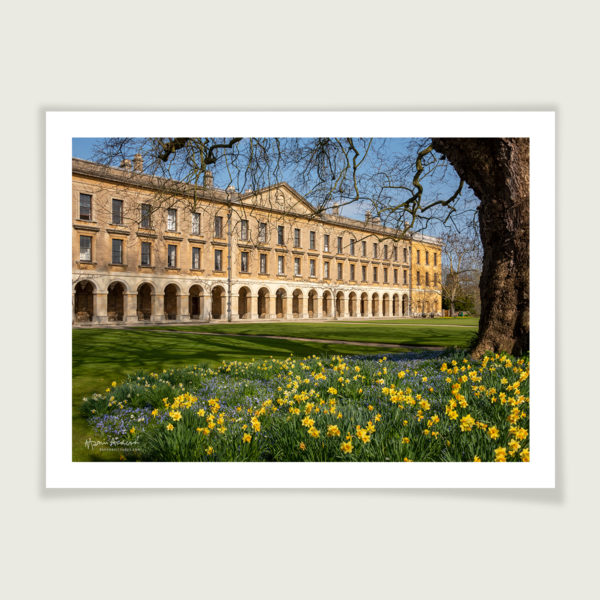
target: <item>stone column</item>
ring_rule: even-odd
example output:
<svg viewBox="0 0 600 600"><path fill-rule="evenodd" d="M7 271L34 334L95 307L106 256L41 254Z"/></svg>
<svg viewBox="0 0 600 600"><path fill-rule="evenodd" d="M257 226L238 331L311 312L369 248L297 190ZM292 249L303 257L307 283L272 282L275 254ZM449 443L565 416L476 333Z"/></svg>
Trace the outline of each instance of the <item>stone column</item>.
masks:
<svg viewBox="0 0 600 600"><path fill-rule="evenodd" d="M161 322L165 321L164 298L164 294L160 293L152 293L152 309L151 322Z"/></svg>
<svg viewBox="0 0 600 600"><path fill-rule="evenodd" d="M284 317L286 320L293 320L293 295L291 296L286 296L285 300L284 301L285 304Z"/></svg>
<svg viewBox="0 0 600 600"><path fill-rule="evenodd" d="M345 318L347 315L347 305L348 299L345 297L343 297L340 302L340 309L338 314L337 315L338 318Z"/></svg>
<svg viewBox="0 0 600 600"><path fill-rule="evenodd" d="M239 295L237 294L232 293L231 298L231 317L232 321L239 320Z"/></svg>
<svg viewBox="0 0 600 600"><path fill-rule="evenodd" d="M211 295L203 292L201 303L201 310L200 319L205 321L209 321L211 302Z"/></svg>
<svg viewBox="0 0 600 600"><path fill-rule="evenodd" d="M316 296L313 303L313 318L318 319L322 318L323 314L322 305L323 301L322 294L321 295L317 292Z"/></svg>
<svg viewBox="0 0 600 600"><path fill-rule="evenodd" d="M365 317L368 318L372 317L372 297L371 295L367 295L366 307L367 309Z"/></svg>
<svg viewBox="0 0 600 600"><path fill-rule="evenodd" d="M247 295L247 311L249 320L258 320L258 296Z"/></svg>
<svg viewBox="0 0 600 600"><path fill-rule="evenodd" d="M299 298L298 303L299 303L298 308L298 314L297 319L304 319L308 318L308 299L307 295L304 295Z"/></svg>
<svg viewBox="0 0 600 600"><path fill-rule="evenodd" d="M266 302L266 314L265 319L276 319L276 296L270 294Z"/></svg>
<svg viewBox="0 0 600 600"><path fill-rule="evenodd" d="M138 322L137 311L137 292L125 292L123 300L124 300L124 311L123 320L125 323Z"/></svg>
<svg viewBox="0 0 600 600"><path fill-rule="evenodd" d="M189 308L189 293L177 293L177 319L181 321L190 321Z"/></svg>
<svg viewBox="0 0 600 600"><path fill-rule="evenodd" d="M103 292L93 291L93 322L98 323L105 323L108 321L107 310L107 300L108 292Z"/></svg>

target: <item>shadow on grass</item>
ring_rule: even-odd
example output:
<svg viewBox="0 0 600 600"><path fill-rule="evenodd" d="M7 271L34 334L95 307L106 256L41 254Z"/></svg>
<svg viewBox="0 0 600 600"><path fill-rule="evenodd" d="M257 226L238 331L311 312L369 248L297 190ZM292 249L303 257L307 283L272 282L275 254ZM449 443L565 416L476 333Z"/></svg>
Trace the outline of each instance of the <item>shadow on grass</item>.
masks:
<svg viewBox="0 0 600 600"><path fill-rule="evenodd" d="M85 441L92 433L80 412L81 398L104 390L114 381L120 382L127 374L142 370L162 371L163 369L204 363L214 365L224 361L260 359L271 357L284 359L291 354L301 357L312 355L353 354L372 354L390 351L383 348L337 344L254 338L235 338L220 336L196 336L172 332L161 332L145 329L119 330L98 329L75 329L73 333L73 382L72 396L73 418L73 460L99 461L116 458L114 453L94 452L85 448Z"/></svg>
<svg viewBox="0 0 600 600"><path fill-rule="evenodd" d="M395 323L345 323L341 322L305 323L266 322L262 323L165 326L156 329L175 331L182 330L209 333L226 333L250 336L255 335L279 335L293 337L311 337L323 339L365 342L386 343L415 346L447 346L468 347L476 334L476 326L462 326L462 327L438 325Z"/></svg>

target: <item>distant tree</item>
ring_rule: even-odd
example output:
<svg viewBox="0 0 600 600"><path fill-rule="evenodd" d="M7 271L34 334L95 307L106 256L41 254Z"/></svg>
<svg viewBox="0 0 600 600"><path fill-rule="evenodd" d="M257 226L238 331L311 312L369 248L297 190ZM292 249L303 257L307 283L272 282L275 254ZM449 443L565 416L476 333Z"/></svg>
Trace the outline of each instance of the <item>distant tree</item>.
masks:
<svg viewBox="0 0 600 600"><path fill-rule="evenodd" d="M457 309L457 302L462 306L459 310L474 312L479 292L472 284L474 279L478 280L481 271L482 257L481 243L474 230L470 229L465 233L448 233L442 236L444 246L442 268L442 296L446 303L451 316L454 316ZM467 304L470 308L466 309Z"/></svg>

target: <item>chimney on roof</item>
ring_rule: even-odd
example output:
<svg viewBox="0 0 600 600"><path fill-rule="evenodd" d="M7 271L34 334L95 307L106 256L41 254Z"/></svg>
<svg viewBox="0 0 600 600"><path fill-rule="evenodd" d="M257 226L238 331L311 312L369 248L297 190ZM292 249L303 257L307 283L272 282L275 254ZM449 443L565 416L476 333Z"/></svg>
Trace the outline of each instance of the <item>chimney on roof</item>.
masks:
<svg viewBox="0 0 600 600"><path fill-rule="evenodd" d="M141 154L137 152L134 156L133 161L133 170L138 173L142 173L143 171L143 158Z"/></svg>
<svg viewBox="0 0 600 600"><path fill-rule="evenodd" d="M371 224L371 213L370 211L366 211L365 214L365 224L367 225Z"/></svg>
<svg viewBox="0 0 600 600"><path fill-rule="evenodd" d="M377 216L375 217L373 217L372 220L373 225L380 225L381 221L379 217Z"/></svg>
<svg viewBox="0 0 600 600"><path fill-rule="evenodd" d="M132 166L131 161L128 159L124 159L121 161L120 168L127 170L131 170Z"/></svg>
<svg viewBox="0 0 600 600"><path fill-rule="evenodd" d="M336 203L332 206L331 213L334 216L339 216L339 203Z"/></svg>
<svg viewBox="0 0 600 600"><path fill-rule="evenodd" d="M213 174L210 170L206 170L204 174L204 187L207 188L213 188L214 186Z"/></svg>

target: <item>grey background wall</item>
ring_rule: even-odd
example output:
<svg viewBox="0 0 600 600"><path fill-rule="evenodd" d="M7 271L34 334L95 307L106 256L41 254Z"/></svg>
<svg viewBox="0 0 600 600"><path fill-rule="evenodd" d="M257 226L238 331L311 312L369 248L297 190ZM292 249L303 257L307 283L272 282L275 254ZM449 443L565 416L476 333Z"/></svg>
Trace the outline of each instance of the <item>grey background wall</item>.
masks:
<svg viewBox="0 0 600 600"><path fill-rule="evenodd" d="M61 0L13 5L0 44L3 58L2 132L3 209L2 364L3 548L4 584L15 599L49 594L67 598L159 597L184 595L227 597L382 597L395 596L466 598L586 597L595 586L598 485L595 444L598 415L594 318L598 296L596 225L599 215L596 185L598 11L589 1L484 3L472 1L412 3L362 2L236 2L218 3L106 2L91 5ZM44 491L44 473L44 109L250 109L557 109L557 265L558 269L557 392L558 485L556 490L303 491ZM545 366L549 378L554 376L553 365Z"/></svg>

